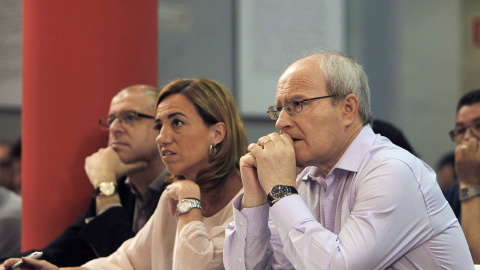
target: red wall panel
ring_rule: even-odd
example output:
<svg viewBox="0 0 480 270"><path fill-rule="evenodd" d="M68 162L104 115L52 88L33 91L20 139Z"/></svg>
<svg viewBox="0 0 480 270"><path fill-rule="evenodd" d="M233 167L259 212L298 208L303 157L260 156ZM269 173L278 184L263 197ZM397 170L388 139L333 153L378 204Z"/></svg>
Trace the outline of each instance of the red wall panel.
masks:
<svg viewBox="0 0 480 270"><path fill-rule="evenodd" d="M124 0L23 0L23 94L22 101L22 193L23 201L22 224L22 250L42 247L52 240L87 208L92 187L83 170L85 158L107 143L107 134L99 129L97 120L107 114L112 96L119 90L129 85L140 83L157 85L157 0L128 1Z"/></svg>

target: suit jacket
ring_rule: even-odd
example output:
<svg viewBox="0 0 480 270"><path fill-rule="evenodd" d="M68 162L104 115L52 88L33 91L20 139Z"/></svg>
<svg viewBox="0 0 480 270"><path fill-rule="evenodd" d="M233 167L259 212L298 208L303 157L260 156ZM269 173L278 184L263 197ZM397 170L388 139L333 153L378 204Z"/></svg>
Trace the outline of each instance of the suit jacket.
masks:
<svg viewBox="0 0 480 270"><path fill-rule="evenodd" d="M126 178L123 178L117 181L117 189L120 196L122 207L113 207L96 217L87 224L85 221L86 218L95 216L96 210L95 198L92 198L90 205L85 213L68 227L54 240L42 250L44 254L41 259L48 261L60 267L73 266L79 266L95 258L108 256L115 251L126 240L133 237L136 233L132 229L132 224L134 215L135 197L130 188L125 182ZM164 183L161 190L162 192L167 184ZM22 254L22 257L32 252L31 251Z"/></svg>

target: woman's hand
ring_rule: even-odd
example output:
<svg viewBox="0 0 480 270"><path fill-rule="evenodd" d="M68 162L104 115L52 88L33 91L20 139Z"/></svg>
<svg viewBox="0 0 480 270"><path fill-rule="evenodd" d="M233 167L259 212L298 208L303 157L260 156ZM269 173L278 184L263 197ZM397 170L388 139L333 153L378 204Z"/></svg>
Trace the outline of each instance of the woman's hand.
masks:
<svg viewBox="0 0 480 270"><path fill-rule="evenodd" d="M165 191L167 194L169 205L170 212L172 216L176 216L176 208L179 201L185 198L195 198L200 200L201 195L199 186L194 182L190 180L178 180L173 183L167 186Z"/></svg>

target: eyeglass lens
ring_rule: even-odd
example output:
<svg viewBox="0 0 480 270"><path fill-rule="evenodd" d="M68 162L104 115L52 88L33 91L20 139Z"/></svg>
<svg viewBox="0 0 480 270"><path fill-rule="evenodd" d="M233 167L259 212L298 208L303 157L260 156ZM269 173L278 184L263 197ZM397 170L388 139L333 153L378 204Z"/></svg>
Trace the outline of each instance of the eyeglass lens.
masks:
<svg viewBox="0 0 480 270"><path fill-rule="evenodd" d="M123 123L127 125L131 125L140 117L151 118L153 119L154 117L149 115L138 113L134 111L124 111L126 112L121 112L118 116L114 115L110 115L104 118L100 119L99 123L102 127L109 128L115 120L116 119L118 118L120 123Z"/></svg>
<svg viewBox="0 0 480 270"><path fill-rule="evenodd" d="M277 120L282 109L286 109L284 110L290 115L292 115L301 112L303 108L303 102L305 101L295 98L293 98L295 99L287 100L283 106L270 106L267 111L270 116L271 120Z"/></svg>
<svg viewBox="0 0 480 270"><path fill-rule="evenodd" d="M454 141L458 141L462 140L466 133L467 133L467 129L470 130L470 131L473 135L478 137L480 134L480 122L479 122L470 126L464 127L458 127L453 130L450 131L450 135L452 140Z"/></svg>
<svg viewBox="0 0 480 270"><path fill-rule="evenodd" d="M275 105L268 108L267 112L272 120L277 120L282 109L285 108L286 112L290 115L296 114L301 112L303 109L303 103L304 103L308 101L322 99L336 96L338 95L326 95L328 96L323 96L311 98L304 99L294 98L287 100L283 106L279 106Z"/></svg>

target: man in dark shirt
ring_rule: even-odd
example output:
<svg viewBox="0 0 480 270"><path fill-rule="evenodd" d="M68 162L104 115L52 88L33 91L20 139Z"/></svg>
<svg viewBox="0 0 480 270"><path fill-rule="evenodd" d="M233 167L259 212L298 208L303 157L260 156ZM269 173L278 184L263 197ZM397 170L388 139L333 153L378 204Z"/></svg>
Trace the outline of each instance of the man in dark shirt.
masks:
<svg viewBox="0 0 480 270"><path fill-rule="evenodd" d="M455 154L455 164L458 180L446 193L446 197L460 222L471 252L474 263L480 264L480 89L467 92L458 102L455 127L450 133L451 139L456 143Z"/></svg>
<svg viewBox="0 0 480 270"><path fill-rule="evenodd" d="M155 111L155 101L160 89L151 86L143 85L134 85L121 90L112 99L108 116L100 120L100 125L109 132L109 138L108 147L100 149L91 156L86 158L85 169L87 175L95 189L90 205L86 212L60 234L57 238L44 248L42 259L46 260L61 267L80 265L95 258L111 254L126 240L134 236L147 221L154 211L160 196L165 187L163 179L166 175L165 168L161 160L155 141L157 134L153 128Z"/></svg>

